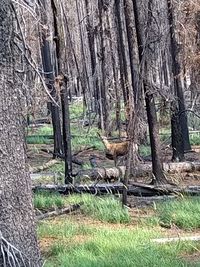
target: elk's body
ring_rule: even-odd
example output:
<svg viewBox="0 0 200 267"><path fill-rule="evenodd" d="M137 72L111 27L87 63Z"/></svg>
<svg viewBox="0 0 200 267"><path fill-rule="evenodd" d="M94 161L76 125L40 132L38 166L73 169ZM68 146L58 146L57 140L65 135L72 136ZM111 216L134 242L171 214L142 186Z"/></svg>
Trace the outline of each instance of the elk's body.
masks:
<svg viewBox="0 0 200 267"><path fill-rule="evenodd" d="M109 142L105 136L101 136L99 133L99 135L106 149L106 156L107 158L115 161L115 165L116 167L116 162L118 157L123 156L124 156L128 153L129 145L129 141L125 141L118 143L109 143Z"/></svg>

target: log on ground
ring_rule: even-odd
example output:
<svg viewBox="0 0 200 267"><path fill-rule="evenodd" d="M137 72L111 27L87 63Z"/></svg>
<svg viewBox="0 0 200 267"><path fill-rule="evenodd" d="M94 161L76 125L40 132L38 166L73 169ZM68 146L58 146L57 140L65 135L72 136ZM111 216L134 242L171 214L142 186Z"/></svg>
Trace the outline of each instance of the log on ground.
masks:
<svg viewBox="0 0 200 267"><path fill-rule="evenodd" d="M51 160L47 162L40 166L32 167L29 168L30 173L34 173L42 171L48 169L48 168L53 166L54 165L61 162L59 161L61 160L54 159L52 160Z"/></svg>
<svg viewBox="0 0 200 267"><path fill-rule="evenodd" d="M82 203L72 205L68 207L62 209L58 209L53 211L47 212L43 214L41 214L37 216L36 215L36 220L38 220L36 221L46 219L48 218L57 216L70 213L75 211L79 209L83 203L81 202Z"/></svg>
<svg viewBox="0 0 200 267"><path fill-rule="evenodd" d="M87 178L91 180L112 180L123 179L123 178L125 174L126 167L124 166L120 166L118 167L106 168L100 167L87 170L82 170L78 172L76 176L79 178ZM200 162L181 162L177 163L171 162L169 163L163 163L163 168L164 172L171 174L185 172L189 172L200 171ZM139 177L149 175L152 171L152 164L149 164L145 163L143 164L139 164L135 169L134 177Z"/></svg>
<svg viewBox="0 0 200 267"><path fill-rule="evenodd" d="M104 194L118 194L123 192L124 187L123 183L105 183L103 184L93 184L71 185L45 185L33 186L32 188L34 192L39 190L43 190L56 191L63 194L68 194L74 192L79 193ZM136 184L134 185L128 185L127 190L128 195L141 196L141 197L148 196L175 195L183 194L200 196L200 186L190 186L183 188L172 186L166 185L168 186L158 186L142 185Z"/></svg>

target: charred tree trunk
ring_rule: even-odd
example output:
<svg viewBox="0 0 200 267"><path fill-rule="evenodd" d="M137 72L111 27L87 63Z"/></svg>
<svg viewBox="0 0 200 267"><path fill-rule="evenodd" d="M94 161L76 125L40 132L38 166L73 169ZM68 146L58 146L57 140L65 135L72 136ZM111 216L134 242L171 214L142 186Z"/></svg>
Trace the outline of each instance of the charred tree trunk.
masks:
<svg viewBox="0 0 200 267"><path fill-rule="evenodd" d="M106 94L105 74L105 51L104 36L104 32L103 21L104 15L103 2L102 0L98 0L99 21L99 32L100 46L99 55L98 55L101 68L101 78L99 91L101 106L101 113L102 111L101 117L102 115L101 123L101 127L103 131L107 132L108 124L108 106Z"/></svg>
<svg viewBox="0 0 200 267"><path fill-rule="evenodd" d="M23 124L23 111L21 93L23 89L23 75L19 79L19 74L15 70L20 68L19 63L22 59L23 55L17 46L15 36L18 34L15 31L17 24L13 6L11 0L2 0L0 7L0 39L1 43L0 50L0 105L0 171L0 241L1 245L0 256L0 266L5 266L9 267L18 266L26 266L37 267L41 266L40 255L36 237L36 230L34 210L32 200L32 194L31 181L26 164L25 145L25 130ZM23 47L23 43L18 43L19 47ZM14 247L10 248L8 242ZM2 235L6 239L2 240Z"/></svg>
<svg viewBox="0 0 200 267"><path fill-rule="evenodd" d="M139 104L138 103L139 98L141 102L141 87L139 87L139 63L138 46L136 34L136 28L134 14L133 8L133 4L132 0L124 0L124 6L125 18L127 33L127 38L129 50L131 74L133 91L135 104Z"/></svg>
<svg viewBox="0 0 200 267"><path fill-rule="evenodd" d="M63 131L63 143L64 147L65 163L65 184L72 183L72 164L71 145L71 138L70 125L69 106L68 100L67 85L67 79L68 78L64 77L64 86L61 87L61 95L62 111Z"/></svg>
<svg viewBox="0 0 200 267"><path fill-rule="evenodd" d="M67 87L67 77L62 74L62 66L65 64L62 64L61 51L61 49L64 50L64 45L62 45L60 31L58 25L58 21L59 19L56 4L55 6L54 0L51 0L51 5L53 13L54 22L53 27L54 25L54 28L55 52L56 50L55 57L56 61L55 64L59 75L56 77L55 82L56 87L58 92L60 92L61 103L62 109L62 121L63 145L65 164L65 183L72 183L72 163L71 142L70 119L69 108L69 99L68 101L69 93Z"/></svg>
<svg viewBox="0 0 200 267"><path fill-rule="evenodd" d="M100 114L99 103L99 97L98 93L99 89L98 84L98 77L95 75L97 62L96 63L95 47L94 34L94 30L92 25L90 21L90 15L89 17L90 9L89 10L90 1L86 0L85 0L86 10L87 15L86 19L87 23L86 25L87 31L89 48L91 63L92 74L93 80L93 84L94 90L93 88L95 103L95 111L99 114Z"/></svg>
<svg viewBox="0 0 200 267"><path fill-rule="evenodd" d="M54 85L54 81L55 77L54 73L54 69L51 56L53 53L50 48L50 44L47 38L48 37L45 32L44 29L41 34L41 53L42 57L43 69L45 73L44 75L46 79L46 83L51 95L57 104L58 102L58 98ZM59 106L56 106L55 103L50 102L48 105L50 107L52 119L53 128L54 142L54 155L62 155L63 150L62 139L61 131L60 116ZM45 25L47 24L47 14L43 13L46 12L46 0L45 0L40 1L40 2L42 6L42 10L43 14L42 14L44 26Z"/></svg>
<svg viewBox="0 0 200 267"><path fill-rule="evenodd" d="M120 0L116 0L115 3L114 9L115 15L115 21L117 30L118 44L118 49L120 68L120 80L122 88L123 95L125 107L128 108L129 103L128 102L129 97L128 94L128 75L127 62L124 48L123 33L121 17L120 6Z"/></svg>
<svg viewBox="0 0 200 267"><path fill-rule="evenodd" d="M152 82L151 80L150 66L147 65L148 59L146 57L144 52L146 48L145 45L144 40L147 40L149 32L148 33L152 18L152 0L148 0L148 10L146 32L143 33L141 27L141 23L139 15L138 4L136 0L133 0L133 4L135 19L136 30L137 34L137 38L139 53L140 63L144 62L143 65L143 70L141 74L144 82L144 89L146 106L150 139L152 159L152 169L154 177L153 183L165 183L166 181L163 169L161 158L161 149L160 142L158 134L158 127L156 110L155 106L153 93L151 93L151 88L150 86ZM147 78L143 78L144 74Z"/></svg>
<svg viewBox="0 0 200 267"><path fill-rule="evenodd" d="M173 8L172 1L168 0L168 16L170 28L171 48L171 57L172 65L173 81L175 100L178 103L172 103L173 106L171 110L172 114L171 122L172 132L172 139L173 155L172 160L181 161L184 159L184 151L191 150L189 139L189 134L187 120L187 114L184 112L185 108L183 89L180 74L181 76L181 66L179 53L181 48L177 41L177 38L175 30L176 28L174 16L172 9Z"/></svg>

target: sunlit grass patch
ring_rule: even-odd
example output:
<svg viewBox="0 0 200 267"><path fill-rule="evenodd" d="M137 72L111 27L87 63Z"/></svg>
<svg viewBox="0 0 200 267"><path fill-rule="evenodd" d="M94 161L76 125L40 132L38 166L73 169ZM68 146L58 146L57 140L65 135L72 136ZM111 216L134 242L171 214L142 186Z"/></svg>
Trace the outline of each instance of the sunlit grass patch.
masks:
<svg viewBox="0 0 200 267"><path fill-rule="evenodd" d="M109 222L114 223L126 223L130 222L131 218L127 208L123 208L121 202L117 199L114 197L100 197L87 194L82 194L84 195L73 195L68 198L69 203L76 203L83 202L83 205L81 205L81 211L85 214L101 221Z"/></svg>
<svg viewBox="0 0 200 267"><path fill-rule="evenodd" d="M50 125L44 125L46 126L40 127L38 128L35 134L40 135L53 135L53 127Z"/></svg>
<svg viewBox="0 0 200 267"><path fill-rule="evenodd" d="M154 229L150 230L145 228L127 229L123 228L123 229L118 228L114 229L106 228L85 227L84 232L82 226L78 231L78 224L72 227L70 222L67 222L65 226L62 225L56 226L58 232L52 232L58 237L63 237L62 240L53 243L49 250L49 256L45 265L46 266L64 266L76 267L74 266L83 267L97 267L102 266L110 267L114 266L121 267L134 266L138 267L161 266L167 267L171 266L175 267L188 266L195 266L187 263L182 259L180 258L180 254L186 251L190 252L194 250L194 244L188 242L180 243L175 243L164 245L156 244L151 241L154 238L160 237L160 233ZM80 241L78 237L81 233L85 236L85 240ZM66 229L63 233L60 229ZM49 232L46 234L53 234ZM39 231L41 236L40 228Z"/></svg>
<svg viewBox="0 0 200 267"><path fill-rule="evenodd" d="M26 137L26 139L27 143L30 144L51 144L53 143L53 139L45 138L47 137L36 135L38 136L30 136L32 135Z"/></svg>
<svg viewBox="0 0 200 267"><path fill-rule="evenodd" d="M34 194L34 207L40 210L47 210L55 208L61 208L65 206L67 202L65 198L61 195L59 193L43 191L41 191Z"/></svg>
<svg viewBox="0 0 200 267"><path fill-rule="evenodd" d="M185 229L195 229L200 228L200 198L198 197L184 197L182 198L161 203L157 205L156 213L160 221L161 222L165 224L170 226L170 225L174 224L179 227Z"/></svg>

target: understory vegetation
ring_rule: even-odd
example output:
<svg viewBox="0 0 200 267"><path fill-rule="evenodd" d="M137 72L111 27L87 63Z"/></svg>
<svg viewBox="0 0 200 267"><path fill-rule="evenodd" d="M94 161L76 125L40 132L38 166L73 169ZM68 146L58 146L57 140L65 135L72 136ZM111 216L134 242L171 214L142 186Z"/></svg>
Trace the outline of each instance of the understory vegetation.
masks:
<svg viewBox="0 0 200 267"><path fill-rule="evenodd" d="M97 196L86 194L74 194L66 196L53 192L40 191L34 194L34 205L36 210L40 210L44 213L50 211L63 208L73 204L81 204L79 209L75 214L63 215L54 219L45 220L38 223L38 236L43 257L45 261L44 267L52 267L56 266L85 267L103 266L108 267L128 267L170 266L177 267L186 266L190 267L200 266L200 262L187 259L199 254L200 242L174 242L166 244L158 244L153 241L154 238L162 238L172 236L177 236L177 230L182 231L182 235L193 235L200 227L200 209L199 204L200 198L183 196L178 198L160 203L154 203L154 206L143 208L142 210L123 208L119 196ZM97 134L98 130L97 126L84 127L82 112L82 107L76 104L70 105L71 115L71 120L72 148L73 152L88 148L101 151L105 149ZM47 125L30 132L27 138L27 143L52 144L52 127ZM64 160L48 168L48 172L64 175ZM139 150L140 156L149 156L151 152L148 137L146 143L140 146ZM169 139L170 133L167 129L162 129L161 134L161 141L165 144L170 143ZM200 137L198 133L190 135L190 140L192 145L200 145ZM90 164L85 162L81 169L86 169L91 168ZM168 233L170 228L171 234Z"/></svg>
<svg viewBox="0 0 200 267"><path fill-rule="evenodd" d="M107 196L100 198L96 196L86 195L72 195L68 197L60 196L53 193L37 193L35 196L35 207L43 210L52 207L59 207L82 202L81 215L79 214L58 217L54 219L43 221L38 225L38 234L43 255L46 260L45 267L62 266L79 266L83 267L94 266L137 266L174 266L200 266L198 262L188 262L186 255L192 255L200 250L200 242L174 242L167 244L157 244L152 239L165 237L164 231L159 225L165 223L169 227L174 225L178 228L189 230L191 231L199 228L199 210L198 206L199 198L193 198L185 197L178 200L166 201L146 210L149 216L146 220L139 217L137 221L134 220L134 213L131 217L127 209L122 208L118 199L113 197ZM155 222L150 225L150 219Z"/></svg>

